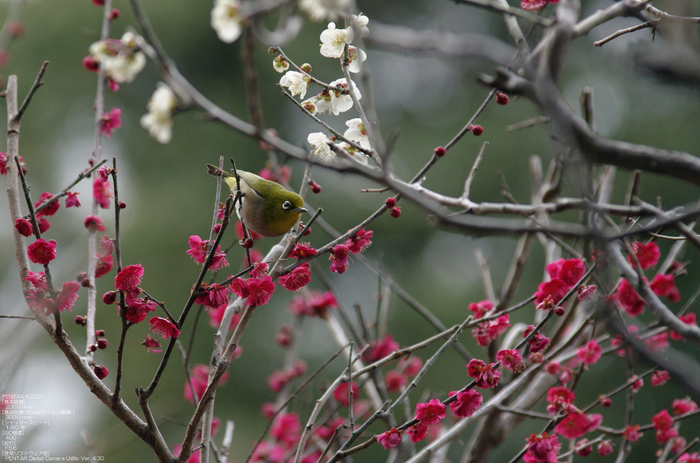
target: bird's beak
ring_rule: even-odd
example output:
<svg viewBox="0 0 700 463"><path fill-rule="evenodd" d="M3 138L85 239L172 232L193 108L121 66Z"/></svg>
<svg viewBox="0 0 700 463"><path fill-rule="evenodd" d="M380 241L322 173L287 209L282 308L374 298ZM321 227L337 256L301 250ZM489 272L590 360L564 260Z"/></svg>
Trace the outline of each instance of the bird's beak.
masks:
<svg viewBox="0 0 700 463"><path fill-rule="evenodd" d="M302 207L299 207L292 209L297 212L302 213L308 212L308 210L306 208Z"/></svg>

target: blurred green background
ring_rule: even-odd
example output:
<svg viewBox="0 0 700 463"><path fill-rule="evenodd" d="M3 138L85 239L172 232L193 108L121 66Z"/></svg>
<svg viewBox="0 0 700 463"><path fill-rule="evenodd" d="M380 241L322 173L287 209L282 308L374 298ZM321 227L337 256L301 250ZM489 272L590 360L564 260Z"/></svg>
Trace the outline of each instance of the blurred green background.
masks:
<svg viewBox="0 0 700 463"><path fill-rule="evenodd" d="M146 271L142 286L178 315L200 270L185 253L190 234L207 237L214 206L215 181L206 174L205 163L218 163L218 156L235 157L238 167L257 173L269 158L257 143L190 110L176 117L172 142L161 146L138 123L160 76L150 63L134 82L106 95L105 108L122 107L124 126L104 141L104 155L118 161L120 199L128 204L122 215L123 264L142 263ZM2 77L17 74L22 99L45 59L52 62L22 124L20 143L35 201L43 191L60 191L86 167L92 152L96 77L80 64L99 35L102 11L89 0L33 0L26 3L21 19L25 32L12 43ZM592 86L595 93L595 120L598 132L613 138L695 153L700 152L698 82L681 83L652 74L634 61L668 42L646 29L620 38L599 49L592 42L639 21L619 18L572 43L564 73L563 94L576 111L582 85ZM493 73L494 64L482 59L415 55L371 47L366 50L382 135L399 134L391 159L398 176L408 179L429 159L435 147L447 144L477 109L489 91L475 82L479 72ZM42 394L34 408L73 410L74 414L33 429L20 441L25 450L49 450L52 455L86 455L81 430L86 430L97 454L112 462L153 461L152 452L91 396L40 328L27 321L0 320L0 336L4 336L0 391ZM380 264L400 284L450 326L466 318L468 303L486 299L474 252L479 248L488 260L497 292L505 277L517 240L507 237L475 239L433 228L422 210L402 202L403 215L397 220L385 215L371 225L375 240L365 255ZM530 200L529 157L538 154L547 168L554 151L546 125L509 133L504 127L539 114L530 102L513 98L508 106L490 105L479 120L486 133L478 139L469 134L430 171L425 186L448 195L460 195L467 174L482 142L490 142L472 189L473 201L502 201L501 173L515 198L524 203ZM209 26L211 3L192 0L143 2L162 43L185 76L210 99L237 116L248 119L239 42L224 45ZM243 340L244 354L231 368L231 379L217 394L217 416L237 422L231 458L242 462L265 425L259 406L274 399L266 378L283 364L283 351L273 343L274 334L292 317L287 308L291 295L280 289L267 307L260 308ZM375 22L456 33L484 33L511 43L500 16L447 1L385 0L381 2L358 1L358 9ZM387 196L358 191L376 185L316 167L313 177L324 190L308 199L338 231L349 229L377 209ZM58 257L52 268L56 282L69 280L86 267L87 233L82 225L91 201L89 183L80 184L82 209L60 209L45 237L58 240ZM304 147L308 133L322 130L280 94L271 56L263 45L257 49L265 122L288 141ZM182 399L184 376L180 359L175 355L151 404L170 446L181 441L192 406ZM6 202L0 202L0 314L26 314L13 254L12 229ZM358 303L368 320L375 318L377 277L356 260L344 276L330 274L325 258L319 259L346 308ZM147 330L145 323L130 330L126 353L124 399L137 410L134 388L147 386L161 357L139 346ZM342 77L337 63L318 54L319 35L326 25L305 20L301 35L283 49L296 63L310 62L317 77L326 82ZM413 405L426 393L443 396L467 382L463 361L450 351L411 397ZM696 186L644 173L642 198L669 207L697 200ZM321 320L305 321L299 353L313 371L337 348ZM389 329L402 346L434 333L405 303L394 297ZM679 385L641 389L635 422L648 423L652 415L686 393ZM590 387L604 378L612 386L625 381L619 358L606 358L584 377L578 392L583 404L606 391ZM100 304L97 327L105 329L111 344L95 358L114 372L119 322L115 307ZM544 253L536 244L515 302L532 294L543 277ZM203 314L198 323L192 363L208 363L214 331ZM491 462L509 460L541 425L529 422L493 454ZM111 27L114 39L136 24L127 1L114 1L123 14ZM687 253L690 277L676 279L684 297L695 291L697 250ZM84 332L66 313L67 330L80 350L84 345ZM295 407L305 421L318 388L303 395ZM651 432L634 448L638 455L652 455L657 447ZM622 426L622 401L604 415L606 426ZM614 199L623 199L630 173L618 170ZM356 117L352 111L341 117L322 117L337 129L344 132L344 120ZM232 274L239 269L243 254L238 246L229 253ZM330 240L317 226L309 241L318 248ZM293 160L292 188L298 189L304 166ZM583 15L611 4L606 1L585 2ZM98 294L111 289L112 273L98 282ZM324 376L329 382L344 366L338 359ZM482 353L467 333L462 342L478 356ZM113 237L113 209L101 213ZM83 292L73 314L84 314L85 298ZM529 322L532 313L516 313L514 322ZM258 245L265 253L275 241L268 238ZM375 445L369 458L386 457ZM658 2L670 11L681 2ZM680 346L699 358L697 346ZM10 1L2 1L0 14L6 15ZM680 430L697 429L697 419ZM697 46L697 31L693 30L691 46ZM318 277L311 287L325 289ZM114 374L105 381L113 388ZM662 254L671 246L661 242ZM577 194L570 186L564 194Z"/></svg>

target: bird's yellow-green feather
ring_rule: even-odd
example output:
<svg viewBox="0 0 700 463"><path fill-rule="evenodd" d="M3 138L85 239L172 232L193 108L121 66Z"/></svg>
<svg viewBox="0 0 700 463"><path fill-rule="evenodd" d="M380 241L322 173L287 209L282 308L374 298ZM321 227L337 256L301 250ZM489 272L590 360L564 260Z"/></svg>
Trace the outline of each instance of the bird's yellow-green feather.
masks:
<svg viewBox="0 0 700 463"><path fill-rule="evenodd" d="M298 223L302 212L307 212L303 207L304 201L302 197L295 193L287 190L280 184L265 179L249 172L237 170L241 180L240 189L245 195L237 212L244 224L251 230L261 235L271 237L281 235L287 232ZM222 172L212 164L207 164L210 174L216 176L223 175L223 179L234 192L238 189L234 175L228 172Z"/></svg>

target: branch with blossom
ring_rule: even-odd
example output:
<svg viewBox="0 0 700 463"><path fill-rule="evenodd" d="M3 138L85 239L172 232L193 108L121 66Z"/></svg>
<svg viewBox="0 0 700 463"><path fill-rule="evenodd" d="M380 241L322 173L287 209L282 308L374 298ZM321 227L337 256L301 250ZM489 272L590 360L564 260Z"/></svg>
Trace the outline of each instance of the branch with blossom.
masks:
<svg viewBox="0 0 700 463"><path fill-rule="evenodd" d="M684 381L688 390L697 392L697 362L679 360L684 341L700 342L696 316L689 304L679 310L675 305L684 299L676 282L693 268L680 260L686 243L700 243L693 229L700 211L695 204L657 207L640 200L638 174L624 202L614 202L615 169L594 173L593 164L642 169L698 184L700 168L691 154L609 139L596 133L590 91L579 116L564 100L560 83L570 43L615 18L632 15L642 21L690 23L694 18L671 16L640 0L625 0L581 18L579 1L524 0L517 9L500 0L460 0L501 16L517 50L506 68L480 80L492 89L447 143L429 149L405 147L394 153L392 140L382 140L374 105L361 37L369 34L369 19L347 1L251 2L215 0L210 25L223 43L242 42L250 122L222 109L182 76L158 38L139 0L130 0L142 36L130 29L118 39L109 39L109 24L118 17L109 0L94 2L104 8L102 37L90 47L83 66L97 73L93 162L85 175L94 175L92 212L82 224L89 231L88 272L80 279L55 287L49 267L60 265L63 241L42 238L48 230L46 217L59 213L59 195L44 193L35 209L30 193L33 159L22 165L17 143L19 118L14 78L8 141L10 154L0 158L3 173L9 175L17 257L26 304L92 392L164 461L224 460L231 441L231 425L220 452L215 442L219 411L230 414L215 397L238 356L249 325L288 291L294 293L290 309L296 325L281 329L274 339L285 350L283 366L268 379L279 406L262 408L270 420L270 435L254 444L250 461L331 462L354 456L378 442L388 451L387 458L418 462L431 456L442 459L467 428L476 428L460 461L483 462L519 425L547 417L548 424L531 435L513 461L554 462L568 455L589 455L596 443L601 457L611 453L618 438L618 462L629 458L643 431L655 429L657 442L678 449L678 461L694 461L680 434L679 422L697 416L697 404L681 397L649 419L640 419L636 396L648 374L653 388ZM121 108L105 111L105 90L134 84L150 58L163 78L148 101L140 123L159 143L177 142L175 119L185 110L195 109L239 133L260 141L277 163L277 154L307 163L299 195L323 191L311 177L312 166L375 182L392 196L380 200L367 218L337 228L315 211L308 223L296 225L263 256L243 223L241 242L247 256L246 269L221 281L217 273L230 265L224 236L242 192L237 190L221 207L217 192L213 225L202 235L182 235L182 260L192 257L201 269L178 315L157 291L142 289L147 264L122 265L121 212L115 158L111 169L101 166L103 136L112 137L123 124ZM405 225L398 201L411 202L435 224L470 235L510 234L520 238L499 292L485 256L478 259L487 299L463 305L471 314L449 330L437 298L424 305L366 253L370 245L383 246L389 235L374 223L386 215L399 230ZM483 143L469 171L454 170L457 144L467 135L495 137L495 129L476 124L484 112L511 104L520 96L533 102L549 122L557 147L546 176L537 157L531 161L532 199L521 203L507 190L505 203L473 200L476 179L488 143ZM327 84L315 77L309 64L298 66L274 43L273 69L284 74L279 81L287 97L330 132L280 136L264 124L262 100L284 101L277 93L263 91L255 58L256 43L281 37L292 40L300 31L297 10L328 25L319 35L321 57L334 59L343 76ZM307 368L294 341L307 317L339 345L344 359L324 385L321 377L307 393L319 398L310 414L291 390ZM179 446L171 446L151 405L177 344L185 362L185 398L195 405ZM122 324L114 392L104 386L109 369L95 360L109 344L102 330L96 329L98 281L115 267L115 284L102 296L105 305L117 305ZM120 398L131 361L124 352L137 328L148 333L143 343L149 355L163 354L148 386L136 389L142 419ZM207 313L216 330L209 365L197 365L177 338L196 329L188 319L194 304ZM376 274L380 283L381 300L375 308L350 303L337 289L355 272ZM74 310L81 286L88 290L87 311L75 321L87 327L86 353L80 356L62 325L61 311ZM402 329L388 315L395 294L439 333L430 337L420 330ZM602 357L625 368L625 384L588 384ZM626 390L625 427L616 429L602 425L614 396ZM539 241L544 255L544 276L538 286L520 276L537 265L531 251ZM438 379L437 362L455 362L446 352L453 346L463 358L460 373ZM351 110L357 111L342 135L317 115L328 112L329 119ZM115 239L95 235L108 229L98 212L111 206L114 198ZM437 168L438 160L463 187L461 196L453 196ZM402 178L404 158L422 156L428 159L407 181ZM686 237L667 252L658 247L669 227ZM585 387L597 388L601 399L583 408L575 396ZM386 27L381 42L395 44L408 31ZM260 177L293 185L281 169L267 169ZM267 13L279 14L279 28L271 32L265 26ZM18 179L23 187L28 215L21 214ZM303 101L312 82L323 87L317 95ZM638 373L644 359L656 365L653 371ZM560 439L572 440L571 451L563 454ZM439 388L418 393L434 377ZM66 190L66 208L80 202ZM306 140L312 151L284 140ZM416 353L421 349L432 349L424 362ZM530 295L511 307L515 293ZM309 234L319 225L331 235ZM30 272L30 261L43 267L43 272ZM548 416L532 410L546 403ZM473 339L457 339L469 327ZM373 291L350 283L353 292ZM522 24L543 34L523 33ZM163 353L158 337L170 340ZM41 84L42 72L26 101ZM600 404L602 413L587 413Z"/></svg>

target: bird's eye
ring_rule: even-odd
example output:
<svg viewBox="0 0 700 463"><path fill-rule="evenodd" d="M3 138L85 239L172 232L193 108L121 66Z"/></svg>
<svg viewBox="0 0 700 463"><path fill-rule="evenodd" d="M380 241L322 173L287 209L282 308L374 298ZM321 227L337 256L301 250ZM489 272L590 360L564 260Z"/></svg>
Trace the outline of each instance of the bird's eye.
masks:
<svg viewBox="0 0 700 463"><path fill-rule="evenodd" d="M282 205L283 209L286 210L292 209L293 206L290 201L284 201L284 203Z"/></svg>

